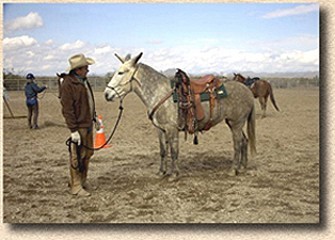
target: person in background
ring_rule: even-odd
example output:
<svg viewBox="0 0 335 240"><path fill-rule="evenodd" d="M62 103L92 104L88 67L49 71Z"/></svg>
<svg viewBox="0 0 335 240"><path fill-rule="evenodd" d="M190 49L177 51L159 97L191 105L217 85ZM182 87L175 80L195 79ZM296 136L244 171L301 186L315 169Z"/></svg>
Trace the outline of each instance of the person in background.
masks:
<svg viewBox="0 0 335 240"><path fill-rule="evenodd" d="M61 75L63 80L61 84L60 97L62 108L62 113L66 123L71 133L71 141L77 144L72 144L70 158L70 190L71 194L79 196L90 196L90 191L95 189L87 181L87 176L90 158L93 156L93 132L93 122L96 122L96 128L98 129L96 118L94 102L94 96L90 85L87 79L87 75L89 71L88 66L96 63L92 58L87 58L82 54L78 54L69 58L70 67L68 69L69 73Z"/></svg>
<svg viewBox="0 0 335 240"><path fill-rule="evenodd" d="M39 128L38 124L39 106L37 95L47 89L47 86L44 86L40 87L34 82L35 78L33 74L32 73L28 73L26 77L27 81L25 85L25 89L26 103L28 110L28 127L31 129L37 129Z"/></svg>
<svg viewBox="0 0 335 240"><path fill-rule="evenodd" d="M3 99L7 101L9 100L9 96L6 85L7 84L3 83Z"/></svg>

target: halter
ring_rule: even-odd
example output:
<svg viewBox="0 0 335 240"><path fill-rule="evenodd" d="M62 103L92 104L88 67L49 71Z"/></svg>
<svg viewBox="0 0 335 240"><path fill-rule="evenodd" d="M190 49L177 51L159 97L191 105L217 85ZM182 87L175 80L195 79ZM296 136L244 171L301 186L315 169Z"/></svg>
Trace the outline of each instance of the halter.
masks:
<svg viewBox="0 0 335 240"><path fill-rule="evenodd" d="M142 86L141 82L137 79L135 78L135 74L136 74L139 68L140 67L136 67L136 68L131 76L131 78L127 81L124 83L118 85L120 86L124 86L128 84L129 82L130 84L130 92L133 91L133 86L132 81L134 80L138 83L140 87ZM108 88L114 91L119 98L121 98L121 95L117 92L115 88L107 85L106 88Z"/></svg>

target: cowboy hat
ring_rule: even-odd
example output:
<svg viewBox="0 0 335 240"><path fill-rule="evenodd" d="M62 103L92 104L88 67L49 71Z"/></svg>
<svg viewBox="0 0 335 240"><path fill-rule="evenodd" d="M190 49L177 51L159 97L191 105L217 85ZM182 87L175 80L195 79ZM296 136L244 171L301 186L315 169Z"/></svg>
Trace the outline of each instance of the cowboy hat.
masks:
<svg viewBox="0 0 335 240"><path fill-rule="evenodd" d="M79 68L85 66L94 64L96 62L91 58L87 58L83 55L85 54L78 54L73 56L68 59L70 65L67 70L70 71L74 69Z"/></svg>

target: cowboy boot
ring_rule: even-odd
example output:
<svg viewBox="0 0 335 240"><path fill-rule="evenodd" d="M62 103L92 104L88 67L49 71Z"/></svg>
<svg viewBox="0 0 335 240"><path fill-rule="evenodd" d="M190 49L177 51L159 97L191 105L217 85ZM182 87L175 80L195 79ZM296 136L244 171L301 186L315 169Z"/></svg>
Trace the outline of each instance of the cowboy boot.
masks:
<svg viewBox="0 0 335 240"><path fill-rule="evenodd" d="M71 167L70 171L71 177L71 194L81 196L90 196L90 193L84 190L81 184L81 174L78 170Z"/></svg>
<svg viewBox="0 0 335 240"><path fill-rule="evenodd" d="M81 180L82 186L85 190L89 191L93 191L97 189L97 187L92 186L87 180L88 169L89 165L89 160L85 160L84 163L85 169L83 173L82 172L82 176Z"/></svg>

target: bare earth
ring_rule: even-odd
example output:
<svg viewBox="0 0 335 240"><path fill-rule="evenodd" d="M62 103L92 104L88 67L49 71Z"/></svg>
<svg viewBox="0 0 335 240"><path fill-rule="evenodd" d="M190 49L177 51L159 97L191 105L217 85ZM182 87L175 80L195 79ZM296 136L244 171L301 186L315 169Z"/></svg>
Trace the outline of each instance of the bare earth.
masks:
<svg viewBox="0 0 335 240"><path fill-rule="evenodd" d="M3 222L8 223L319 223L319 216L319 89L274 89L275 97L282 112L276 112L269 101L268 108L268 116L262 120L258 100L255 101L257 116L256 125L257 147L258 155L249 160L248 171L236 177L229 177L227 173L231 164L233 152L231 134L224 122L199 136L199 145L193 145L191 136L185 142L182 133L180 137L180 168L183 176L174 181L156 176L160 161L158 139L154 128L147 117L145 108L138 97L132 93L124 101L124 115L112 141L112 147L96 152L91 162L89 174L89 179L92 184L98 187L88 199L70 195L67 186L69 174L68 153L65 142L69 135L69 131L65 126L59 101L55 94L47 92L40 102L40 130L29 130L25 119L4 119L3 174ZM118 112L118 102L108 103L104 100L102 92L96 92L97 113L102 115L107 138L115 122ZM10 98L9 103L15 115L26 115L23 92L9 92ZM9 113L4 105L4 115L9 117Z"/></svg>

